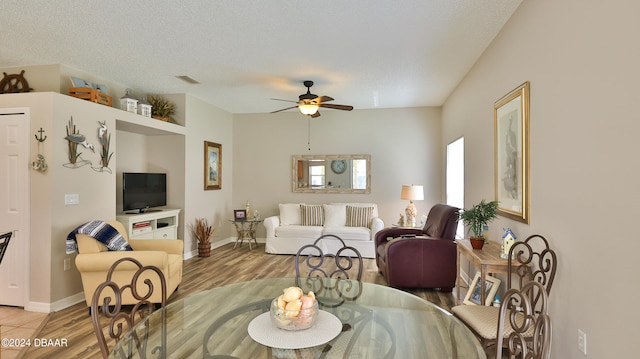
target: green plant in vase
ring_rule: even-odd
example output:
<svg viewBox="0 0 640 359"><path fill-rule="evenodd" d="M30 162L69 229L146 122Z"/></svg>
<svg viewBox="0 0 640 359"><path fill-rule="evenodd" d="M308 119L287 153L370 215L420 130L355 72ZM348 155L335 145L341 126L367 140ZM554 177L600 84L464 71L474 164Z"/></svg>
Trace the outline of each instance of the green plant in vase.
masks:
<svg viewBox="0 0 640 359"><path fill-rule="evenodd" d="M464 209L458 216L474 235L471 238L472 246L476 249L480 249L484 244L484 238L482 235L483 228L497 217L497 213L498 201L485 202L485 200L483 200L469 209ZM479 246L479 248L475 247Z"/></svg>

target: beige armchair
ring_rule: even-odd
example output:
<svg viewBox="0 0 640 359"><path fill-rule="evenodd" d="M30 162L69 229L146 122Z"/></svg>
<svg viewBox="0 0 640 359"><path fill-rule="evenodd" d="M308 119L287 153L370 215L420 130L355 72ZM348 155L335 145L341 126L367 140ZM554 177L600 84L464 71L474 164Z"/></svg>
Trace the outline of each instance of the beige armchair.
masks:
<svg viewBox="0 0 640 359"><path fill-rule="evenodd" d="M81 234L76 235L79 253L76 258L75 262L81 276L87 306L91 306L92 297L98 286L105 281L110 267L119 259L126 257L135 258L143 264L159 268L166 279L167 294L168 298L176 290L182 279L183 261L183 241L175 239L160 240L156 239L142 240L129 240L125 228L119 221L108 221L109 224L118 230L134 250L130 251L108 251L105 245L89 236ZM139 268L129 263L124 263L113 273L112 280L121 286L131 282L132 277ZM161 291L155 290L150 300L153 304L162 302ZM138 302L129 294L123 296L123 304L134 304ZM155 283L157 278L150 277L155 288L160 288L160 283Z"/></svg>

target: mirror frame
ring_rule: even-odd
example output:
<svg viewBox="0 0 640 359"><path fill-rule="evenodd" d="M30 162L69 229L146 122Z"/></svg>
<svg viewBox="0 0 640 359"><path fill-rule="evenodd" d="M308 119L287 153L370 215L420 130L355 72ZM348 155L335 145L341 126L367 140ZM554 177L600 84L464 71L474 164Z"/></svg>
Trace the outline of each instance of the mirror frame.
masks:
<svg viewBox="0 0 640 359"><path fill-rule="evenodd" d="M369 194L371 191L371 155L361 155L292 155L292 191L295 193L333 193L356 194ZM366 189L336 188L322 188L298 187L298 161L303 160L322 160L326 161L341 160L362 160L362 159L366 160L367 165L366 172Z"/></svg>

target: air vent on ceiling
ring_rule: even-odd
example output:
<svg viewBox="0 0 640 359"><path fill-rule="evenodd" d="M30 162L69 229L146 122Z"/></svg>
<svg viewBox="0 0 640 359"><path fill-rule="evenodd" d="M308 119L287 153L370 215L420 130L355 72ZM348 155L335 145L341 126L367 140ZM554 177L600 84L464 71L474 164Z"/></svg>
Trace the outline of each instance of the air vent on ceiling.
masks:
<svg viewBox="0 0 640 359"><path fill-rule="evenodd" d="M179 75L181 76L176 76L177 78L182 80L190 84L199 84L199 82L191 77L186 75Z"/></svg>

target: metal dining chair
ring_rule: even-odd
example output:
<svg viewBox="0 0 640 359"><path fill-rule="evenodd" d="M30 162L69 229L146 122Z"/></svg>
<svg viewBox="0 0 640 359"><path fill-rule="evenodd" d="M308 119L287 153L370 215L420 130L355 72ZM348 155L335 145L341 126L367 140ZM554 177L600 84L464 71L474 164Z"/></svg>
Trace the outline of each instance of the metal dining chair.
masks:
<svg viewBox="0 0 640 359"><path fill-rule="evenodd" d="M499 310L499 318L497 324L497 332L496 359L502 359L504 347L508 354L508 358L548 359L550 354L552 327L550 318L548 314L547 295L545 287L538 282L532 281L524 285L521 290L512 289L507 292Z"/></svg>
<svg viewBox="0 0 640 359"><path fill-rule="evenodd" d="M510 249L508 262L507 289L523 289L526 284L532 282L538 283L543 287L546 297L550 293L555 277L557 266L557 258L555 252L550 248L547 239L540 235L531 235L523 241L516 241ZM498 327L500 311L497 307L478 305L458 305L451 309L452 313L473 331L480 340L483 346L487 348L497 344L499 338L496 336Z"/></svg>
<svg viewBox="0 0 640 359"><path fill-rule="evenodd" d="M161 316L161 333L153 333L160 336L160 344L150 349L154 357L161 358L166 358L166 317L163 312L166 305L167 287L165 278L161 270L154 266L143 266L137 259L126 257L118 260L110 267L105 281L99 285L94 293L91 303L91 317L93 326L103 358L107 358L110 352L104 330L108 332L109 340L115 340L116 344L121 340L127 340L126 345L120 345L116 356L122 358L130 358L133 351L143 353L142 358L147 352L147 341L149 337L149 323L144 319L156 310L156 304L149 301L154 290L160 290L162 295L160 304ZM130 273L131 277L130 282L120 287L113 279L115 273L120 276L124 273ZM123 296L132 296L137 304L123 306ZM130 332L133 327L144 320L145 324L140 330ZM155 283L159 278L160 288L154 288L151 277ZM104 319L108 322L106 327L103 327Z"/></svg>
<svg viewBox="0 0 640 359"><path fill-rule="evenodd" d="M329 234L321 236L311 244L304 245L297 251L295 259L296 277L323 277L341 279L353 279L360 281L362 276L363 268L363 260L361 254L356 248L346 245L342 239L338 236ZM303 272L304 268L299 267L302 261L309 271L305 275ZM333 255L327 248L336 248L335 244L336 240L338 245L337 249ZM355 278L352 277L355 270Z"/></svg>
<svg viewBox="0 0 640 359"><path fill-rule="evenodd" d="M12 236L13 232L8 232L1 235L0 236L0 264L6 252L10 240Z"/></svg>

